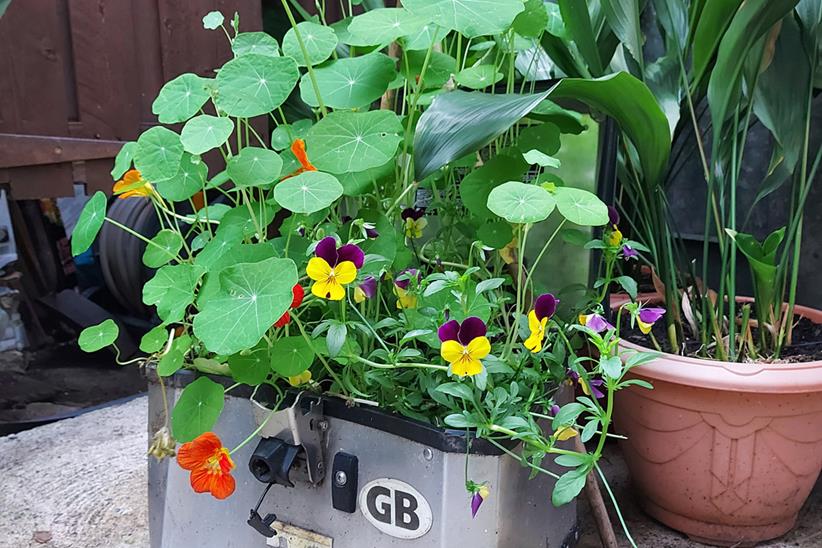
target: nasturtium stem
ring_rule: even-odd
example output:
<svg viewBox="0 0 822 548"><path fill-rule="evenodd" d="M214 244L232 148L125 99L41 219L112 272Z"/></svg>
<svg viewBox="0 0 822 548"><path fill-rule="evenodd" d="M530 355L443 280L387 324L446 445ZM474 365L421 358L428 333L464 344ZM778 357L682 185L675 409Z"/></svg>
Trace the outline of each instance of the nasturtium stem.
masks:
<svg viewBox="0 0 822 548"><path fill-rule="evenodd" d="M391 364L378 363L359 356L349 356L359 362L372 367L382 369L418 368L439 370L446 371L450 368L444 365L421 363L407 362L398 362Z"/></svg>
<svg viewBox="0 0 822 548"><path fill-rule="evenodd" d="M233 454L249 443L251 441L259 434L266 425L271 418L279 409L280 405L282 402L282 397L277 403L270 411L266 417L256 429L243 441L238 445L229 451L229 455Z"/></svg>
<svg viewBox="0 0 822 548"><path fill-rule="evenodd" d="M108 217L105 217L105 221L121 229L144 242L148 245L150 245L160 250L165 253L169 253L167 249L153 241L140 234L132 229ZM184 262L177 256L175 256L175 259L181 262Z"/></svg>
<svg viewBox="0 0 822 548"><path fill-rule="evenodd" d="M313 68L311 60L295 19L288 3L287 0L281 0L281 2L294 32L297 41L304 58L309 77L321 112L323 116L327 116L327 110L321 96L320 91Z"/></svg>

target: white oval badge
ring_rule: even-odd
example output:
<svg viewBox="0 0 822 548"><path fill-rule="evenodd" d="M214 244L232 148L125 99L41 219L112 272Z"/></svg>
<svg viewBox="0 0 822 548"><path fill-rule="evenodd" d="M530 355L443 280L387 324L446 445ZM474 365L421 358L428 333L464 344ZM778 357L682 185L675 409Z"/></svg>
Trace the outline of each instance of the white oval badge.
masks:
<svg viewBox="0 0 822 548"><path fill-rule="evenodd" d="M380 531L391 536L402 539L414 539L425 535L431 528L433 521L433 517L430 505L424 497L412 486L402 481L388 478L380 478L367 483L361 490L359 494L359 506L362 513L369 522Z"/></svg>

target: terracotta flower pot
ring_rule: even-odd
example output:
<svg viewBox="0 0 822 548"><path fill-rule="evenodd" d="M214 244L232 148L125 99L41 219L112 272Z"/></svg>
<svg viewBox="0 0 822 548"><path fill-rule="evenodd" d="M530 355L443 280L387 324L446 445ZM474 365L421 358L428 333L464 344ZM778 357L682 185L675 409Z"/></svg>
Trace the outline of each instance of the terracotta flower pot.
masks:
<svg viewBox="0 0 822 548"><path fill-rule="evenodd" d="M618 431L629 438L620 443L642 506L649 515L699 541L720 545L750 545L782 535L794 526L798 513L822 470L822 361L790 364L752 364L721 362L665 354L652 362L632 370L632 374L653 383L653 391L635 386L617 393L615 419ZM797 314L822 324L822 311L796 306ZM622 341L622 351L642 350L641 346Z"/></svg>

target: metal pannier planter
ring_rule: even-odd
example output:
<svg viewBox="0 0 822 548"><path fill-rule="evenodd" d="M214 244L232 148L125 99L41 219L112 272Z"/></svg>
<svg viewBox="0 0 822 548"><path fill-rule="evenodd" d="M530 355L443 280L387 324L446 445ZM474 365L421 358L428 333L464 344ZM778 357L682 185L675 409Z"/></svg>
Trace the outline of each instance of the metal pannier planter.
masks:
<svg viewBox="0 0 822 548"><path fill-rule="evenodd" d="M259 393L253 402L239 394L226 396L225 409L214 431L230 445L238 443L264 420L260 444L249 443L234 455L237 490L228 500L220 501L190 490L188 473L171 460L149 461L149 505L152 548L185 546L212 547L350 548L383 547L561 548L574 545L577 537L575 502L554 509L550 501L554 480L543 473L530 480L528 469L487 441L475 439L470 445L468 472L472 480L487 481L492 492L473 520L465 487L466 443L464 432L440 429L370 407L350 407L340 399L305 395L274 415L261 407ZM156 381L151 383L149 398L149 432L163 425L162 390ZM184 386L196 378L191 374L179 374L165 380L170 405L174 403ZM547 458L543 465L553 469Z"/></svg>

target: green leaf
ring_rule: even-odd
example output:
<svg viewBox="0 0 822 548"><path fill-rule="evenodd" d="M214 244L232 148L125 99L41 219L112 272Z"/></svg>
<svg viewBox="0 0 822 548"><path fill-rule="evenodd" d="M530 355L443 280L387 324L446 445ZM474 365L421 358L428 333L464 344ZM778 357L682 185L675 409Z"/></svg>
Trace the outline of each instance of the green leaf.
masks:
<svg viewBox="0 0 822 548"><path fill-rule="evenodd" d="M346 341L347 333L347 328L345 324L338 322L332 322L329 328L326 337L326 345L329 357L334 357L338 355Z"/></svg>
<svg viewBox="0 0 822 548"><path fill-rule="evenodd" d="M241 352L228 358L228 364L234 379L239 382L253 386L259 385L265 381L271 370L272 362L272 357L266 342L251 350Z"/></svg>
<svg viewBox="0 0 822 548"><path fill-rule="evenodd" d="M294 88L299 77L299 72L296 62L290 57L274 57L256 54L246 54L228 61L219 71L216 78L217 93L216 102L217 107L228 115L238 117L251 117L271 112L282 104Z"/></svg>
<svg viewBox="0 0 822 548"><path fill-rule="evenodd" d="M585 411L585 406L576 402L572 402L562 406L559 412L553 417L552 426L555 429L561 426L573 424L581 413Z"/></svg>
<svg viewBox="0 0 822 548"><path fill-rule="evenodd" d="M105 220L107 199L103 192L97 191L89 200L85 205L79 217L71 236L71 250L73 256L77 256L89 249L96 238Z"/></svg>
<svg viewBox="0 0 822 548"><path fill-rule="evenodd" d="M221 12L217 11L211 11L204 16L202 20L203 26L206 29L210 30L214 30L221 26L224 21L224 17Z"/></svg>
<svg viewBox="0 0 822 548"><path fill-rule="evenodd" d="M455 413L447 415L444 419L445 424L453 428L469 428L475 426L474 420L472 421L462 413Z"/></svg>
<svg viewBox="0 0 822 548"><path fill-rule="evenodd" d="M637 282L633 278L629 276L619 276L613 280L618 283L626 292L630 296L632 300L635 300L637 296L638 288Z"/></svg>
<svg viewBox="0 0 822 548"><path fill-rule="evenodd" d="M604 375L610 378L617 379L621 376L623 365L619 356L611 356L609 357L600 359L599 365Z"/></svg>
<svg viewBox="0 0 822 548"><path fill-rule="evenodd" d="M275 38L264 32L244 32L238 34L233 40L231 45L233 53L237 57L248 54L256 54L274 57L280 56L279 46Z"/></svg>
<svg viewBox="0 0 822 548"><path fill-rule="evenodd" d="M141 351L147 354L152 354L161 350L165 345L168 339L167 327L163 325L158 325L153 328L143 335L139 347Z"/></svg>
<svg viewBox="0 0 822 548"><path fill-rule="evenodd" d="M477 232L477 236L483 244L500 250L513 240L513 233L510 224L505 222L498 221L496 222L488 222L481 224Z"/></svg>
<svg viewBox="0 0 822 548"><path fill-rule="evenodd" d="M378 8L356 16L352 19L348 26L349 37L345 40L347 44L357 46L383 45L395 41L398 37L411 35L420 32L429 21L426 17L414 14L403 8Z"/></svg>
<svg viewBox="0 0 822 548"><path fill-rule="evenodd" d="M239 153L228 160L226 169L229 176L236 186L242 187L267 185L276 181L280 177L283 161L276 152L267 149L256 147L245 147Z"/></svg>
<svg viewBox="0 0 822 548"><path fill-rule="evenodd" d="M176 440L181 443L187 442L206 432L211 430L222 412L224 404L224 387L206 377L200 377L184 388L172 412L172 431Z"/></svg>
<svg viewBox="0 0 822 548"><path fill-rule="evenodd" d="M182 368L184 360L184 354L180 351L172 347L168 352L161 357L157 366L157 374L164 377L171 376Z"/></svg>
<svg viewBox="0 0 822 548"><path fill-rule="evenodd" d="M359 57L334 60L314 70L317 85L325 106L336 109L352 109L366 107L381 97L396 76L395 62L384 54L375 52ZM310 77L307 73L300 81L300 93L304 102L314 107L319 106Z"/></svg>
<svg viewBox="0 0 822 548"><path fill-rule="evenodd" d="M113 344L116 341L119 334L119 329L116 323L111 319L107 319L97 325L85 328L80 334L78 340L79 347L85 352L94 352Z"/></svg>
<svg viewBox="0 0 822 548"><path fill-rule="evenodd" d="M574 43L594 76L602 75L603 65L600 57L595 34L588 9L588 2L576 0L558 0L563 22Z"/></svg>
<svg viewBox="0 0 822 548"><path fill-rule="evenodd" d="M437 391L469 402L473 402L473 390L468 386L464 384L456 382L447 382L436 387Z"/></svg>
<svg viewBox="0 0 822 548"><path fill-rule="evenodd" d="M309 368L313 362L315 356L315 352L311 345L301 336L292 336L278 339L271 348L271 358L270 367L277 373L285 377L296 376Z"/></svg>
<svg viewBox="0 0 822 548"><path fill-rule="evenodd" d="M271 138L271 147L277 151L288 149L296 139L301 138L305 139L305 136L312 126L313 122L309 119L300 119L291 124L280 124L272 131Z"/></svg>
<svg viewBox="0 0 822 548"><path fill-rule="evenodd" d="M536 186L514 181L510 181L497 187L489 193L487 205L491 211L510 222L519 224L539 222L547 218L555 208L557 204L553 196L543 188Z"/></svg>
<svg viewBox="0 0 822 548"><path fill-rule="evenodd" d="M477 92L452 91L436 97L431 105L420 117L415 131L414 150L415 178L421 180L448 163L478 150L492 141L533 109L547 96L549 92L531 95L503 94L495 95Z"/></svg>
<svg viewBox="0 0 822 548"><path fill-rule="evenodd" d="M185 150L192 154L199 155L218 147L225 143L231 135L234 129L234 123L230 118L207 115L199 115L188 121L183 128L180 139Z"/></svg>
<svg viewBox="0 0 822 548"><path fill-rule="evenodd" d="M455 75L455 79L458 84L464 87L477 90L485 88L498 82L503 79L503 74L497 71L495 65L478 65L464 69Z"/></svg>
<svg viewBox="0 0 822 548"><path fill-rule="evenodd" d="M668 121L652 93L644 83L624 71L596 79L565 78L549 92L552 99L571 98L581 101L607 114L615 119L637 149L645 180L649 184L656 184L662 181L670 153L671 143Z"/></svg>
<svg viewBox="0 0 822 548"><path fill-rule="evenodd" d="M552 493L552 503L556 508L570 502L577 497L584 487L586 482L587 467L582 467L565 473L557 480Z"/></svg>
<svg viewBox="0 0 822 548"><path fill-rule="evenodd" d="M525 5L525 10L517 15L513 22L513 28L516 33L521 36L533 38L539 37L545 29L549 21L548 13L543 0L526 0Z"/></svg>
<svg viewBox="0 0 822 548"><path fill-rule="evenodd" d="M114 162L114 166L111 172L111 175L114 180L119 180L131 167L137 148L137 143L132 141L125 143L116 156Z"/></svg>
<svg viewBox="0 0 822 548"><path fill-rule="evenodd" d="M312 162L318 169L333 173L347 173L361 171L371 168L382 166L394 158L399 144L402 140L402 126L396 114L385 109L359 113L341 112L332 112L311 128L306 136L307 153Z"/></svg>
<svg viewBox="0 0 822 548"><path fill-rule="evenodd" d="M311 214L326 208L333 204L343 193L343 187L333 175L317 171L307 171L280 183L274 187L273 197L280 206L295 213Z"/></svg>
<svg viewBox="0 0 822 548"><path fill-rule="evenodd" d="M343 187L343 193L347 196L359 196L367 193L373 190L378 182L394 175L395 169L395 163L390 161L382 165L362 171L342 173L336 175L338 180Z"/></svg>
<svg viewBox="0 0 822 548"><path fill-rule="evenodd" d="M332 28L306 21L298 23L297 27L307 52L311 65L317 65L328 59L337 46L338 40L337 36ZM289 29L283 39L283 54L293 58L299 66L306 66L305 57L300 47L293 29Z"/></svg>
<svg viewBox="0 0 822 548"><path fill-rule="evenodd" d="M182 264L164 266L158 270L153 278L145 283L142 294L143 302L147 305L156 305L158 316L166 323L174 323L182 320L186 310L194 301L196 288L205 271L204 267L197 265Z"/></svg>
<svg viewBox="0 0 822 548"><path fill-rule="evenodd" d="M152 105L152 111L161 123L170 124L186 121L199 112L210 96L207 86L210 81L191 73L185 73L166 83L163 87Z"/></svg>
<svg viewBox="0 0 822 548"><path fill-rule="evenodd" d="M557 187L554 192L557 209L570 222L583 226L601 226L607 224L608 220L607 206L594 194L585 190L568 187Z"/></svg>
<svg viewBox="0 0 822 548"><path fill-rule="evenodd" d="M429 57L427 51L409 51L402 57L400 65L400 73L409 81L418 81L422 74L422 70L427 56L428 64L422 82L422 89L440 88L449 81L453 73L457 71L457 62L455 58L444 53L433 51Z"/></svg>
<svg viewBox="0 0 822 548"><path fill-rule="evenodd" d="M170 179L176 175L179 170L183 153L183 146L180 140L180 136L174 132L161 126L154 126L139 136L137 143L137 149L134 160L135 166L146 180L152 183L156 183Z"/></svg>
<svg viewBox="0 0 822 548"><path fill-rule="evenodd" d="M203 189L207 177L208 167L199 156L195 156L189 153L185 152L181 158L179 170L175 176L170 179L155 184L156 191L164 198L174 201L184 201Z"/></svg>
<svg viewBox="0 0 822 548"><path fill-rule="evenodd" d="M150 240L155 245L147 244L142 257L143 263L150 268L158 268L177 258L178 253L182 248L184 242L182 236L176 231L168 229L162 229Z"/></svg>
<svg viewBox="0 0 822 548"><path fill-rule="evenodd" d="M643 55L642 50L643 38L640 26L640 9L639 0L602 0L601 6L608 24L622 44L630 53L634 60L641 64L643 63Z"/></svg>
<svg viewBox="0 0 822 548"><path fill-rule="evenodd" d="M542 167L559 168L561 165L560 161L556 158L543 153L535 148L523 154L525 160L530 164L536 164Z"/></svg>
<svg viewBox="0 0 822 548"><path fill-rule="evenodd" d="M501 33L509 28L517 15L525 9L522 0L405 0L402 5L410 11L435 22L442 27L457 30L466 37L471 38L483 35L495 35Z"/></svg>
<svg viewBox="0 0 822 548"><path fill-rule="evenodd" d="M521 177L527 170L529 166L518 152L514 150L515 157L504 152L488 160L484 165L472 171L461 181L459 186L460 196L466 208L477 217L483 219L496 218L487 205L489 195L493 189L504 182Z"/></svg>
<svg viewBox="0 0 822 548"><path fill-rule="evenodd" d="M600 421L597 419L590 419L586 424L582 430L580 434L580 440L585 443L592 439L595 435L600 424Z"/></svg>
<svg viewBox="0 0 822 548"><path fill-rule="evenodd" d="M723 1L705 2L696 24L693 37L689 42L692 46L693 86L698 86L706 72L721 40L734 15L742 2L742 0L721 0Z"/></svg>
<svg viewBox="0 0 822 548"><path fill-rule="evenodd" d="M194 333L210 352L229 355L254 346L259 342L263 335L289 307L293 298L292 289L298 278L294 261L274 258L255 263L240 263L224 269L219 273L220 292L206 301L199 314L194 317L193 325Z"/></svg>

